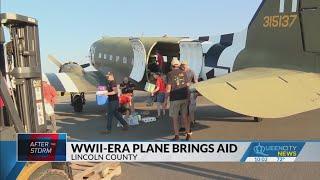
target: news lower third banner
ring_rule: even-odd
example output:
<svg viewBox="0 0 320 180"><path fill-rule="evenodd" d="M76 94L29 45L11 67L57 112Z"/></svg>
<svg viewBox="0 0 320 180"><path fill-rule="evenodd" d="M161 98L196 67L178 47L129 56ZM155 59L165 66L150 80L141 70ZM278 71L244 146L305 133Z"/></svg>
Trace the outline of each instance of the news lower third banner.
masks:
<svg viewBox="0 0 320 180"><path fill-rule="evenodd" d="M227 141L223 142L213 141L152 141L148 142L144 141L138 142L73 142L67 141L66 134L18 134L18 161L94 161L98 162L105 161L130 162L320 162L320 141L233 141Z"/></svg>

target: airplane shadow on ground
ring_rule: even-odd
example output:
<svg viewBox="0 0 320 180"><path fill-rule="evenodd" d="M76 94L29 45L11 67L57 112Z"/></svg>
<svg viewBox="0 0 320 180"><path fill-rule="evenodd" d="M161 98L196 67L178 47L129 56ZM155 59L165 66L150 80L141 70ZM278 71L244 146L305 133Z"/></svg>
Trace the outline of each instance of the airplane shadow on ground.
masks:
<svg viewBox="0 0 320 180"><path fill-rule="evenodd" d="M197 119L209 121L213 121L232 122L255 122L252 117L251 117L234 112L231 111L219 106L209 105L205 106L203 106L197 107L196 118Z"/></svg>
<svg viewBox="0 0 320 180"><path fill-rule="evenodd" d="M107 122L105 112L106 114L106 107L102 106L98 106L93 102L87 101L87 104L85 105L84 112L80 113L74 113L72 107L65 104L58 104L56 107L56 113L58 117L57 126L61 128L57 132L67 132L71 140L80 140L109 141L152 140L156 140L160 141L164 140L168 140L168 136L172 137L172 125L171 118L169 118L168 113L163 118L151 123L142 123L136 126L130 126L129 131L122 131L121 128L116 127L117 120L113 118L113 124L112 133L107 135L100 133L106 129ZM208 126L201 123L201 121L215 121L238 122L253 122L252 118L232 112L221 107L212 105L208 105L206 106L201 106L197 107L196 115L197 123L193 130L193 131L197 131L208 128ZM141 107L137 107L136 110L139 114L143 114L144 112L148 112L150 116L156 116L156 110L150 110L150 108Z"/></svg>
<svg viewBox="0 0 320 180"><path fill-rule="evenodd" d="M147 162L149 163L126 163L127 165L132 166L144 167L147 166L152 166L165 169L174 171L178 171L189 174L199 176L203 178L224 180L227 179L234 179L241 180L254 179L252 178L238 175L226 172L219 171L211 169L204 168L187 164L183 163L170 162L170 163L161 162L157 163Z"/></svg>

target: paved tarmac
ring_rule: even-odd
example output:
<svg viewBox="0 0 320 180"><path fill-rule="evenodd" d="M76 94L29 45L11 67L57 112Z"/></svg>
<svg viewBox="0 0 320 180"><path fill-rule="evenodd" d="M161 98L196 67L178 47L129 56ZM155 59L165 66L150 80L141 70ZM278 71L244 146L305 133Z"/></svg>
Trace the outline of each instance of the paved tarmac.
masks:
<svg viewBox="0 0 320 180"><path fill-rule="evenodd" d="M260 122L254 122L253 118L244 116L227 110L211 103L201 96L198 100L198 107L196 113L196 118L198 123L194 129L192 138L195 140L320 140L320 110L316 110L281 119L265 119ZM168 180L175 179L320 179L320 163L246 163L242 164L238 163L122 163L122 175L116 178L118 180L124 180L163 179ZM112 133L107 136L99 133L106 128L105 107L95 105L95 95L87 95L87 102L82 113L74 113L69 101L69 97L60 97L56 108L58 132L65 132L69 134L69 139L76 140L101 141L116 140L166 140L172 138L172 129L170 120L167 115L159 121L135 126L131 126L129 131L123 131L116 127L116 120L114 120ZM146 93L136 91L136 100L137 102L135 106L138 112L143 113L149 113L151 116L156 114L155 106L151 107L146 107Z"/></svg>

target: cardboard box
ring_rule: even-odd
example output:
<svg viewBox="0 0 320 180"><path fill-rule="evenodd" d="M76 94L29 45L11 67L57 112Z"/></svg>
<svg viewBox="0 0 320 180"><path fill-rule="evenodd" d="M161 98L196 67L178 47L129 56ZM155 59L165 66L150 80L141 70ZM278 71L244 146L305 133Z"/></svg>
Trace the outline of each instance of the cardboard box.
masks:
<svg viewBox="0 0 320 180"><path fill-rule="evenodd" d="M146 82L144 90L148 92L153 92L156 86L154 86L156 85L148 82Z"/></svg>

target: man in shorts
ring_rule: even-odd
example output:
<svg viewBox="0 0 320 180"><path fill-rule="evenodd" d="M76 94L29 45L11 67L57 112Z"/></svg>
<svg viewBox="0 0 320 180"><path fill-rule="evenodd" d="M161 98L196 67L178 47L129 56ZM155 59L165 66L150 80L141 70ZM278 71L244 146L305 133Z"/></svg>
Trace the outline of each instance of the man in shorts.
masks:
<svg viewBox="0 0 320 180"><path fill-rule="evenodd" d="M195 123L195 116L196 104L197 92L194 90L189 90L189 96L188 94L189 99L188 114L188 118L191 124L194 125ZM193 71L189 66L187 61L183 61L182 63L181 61L181 68L185 73L186 71L188 83L190 83L190 85L198 82L198 78L197 77Z"/></svg>
<svg viewBox="0 0 320 180"><path fill-rule="evenodd" d="M170 101L169 116L172 118L173 122L174 133L175 135L173 139L171 139L175 141L179 140L179 124L178 120L179 112L181 113L187 134L186 138L187 142L191 137L190 130L190 123L187 117L188 111L188 87L189 85L187 81L187 77L186 73L182 70L180 68L180 64L179 60L175 59L174 58L171 62L172 67L172 71L168 73L168 78L167 91L170 95Z"/></svg>

